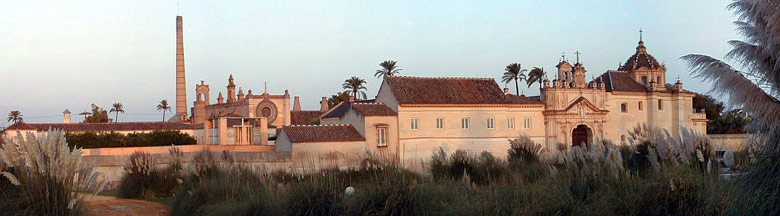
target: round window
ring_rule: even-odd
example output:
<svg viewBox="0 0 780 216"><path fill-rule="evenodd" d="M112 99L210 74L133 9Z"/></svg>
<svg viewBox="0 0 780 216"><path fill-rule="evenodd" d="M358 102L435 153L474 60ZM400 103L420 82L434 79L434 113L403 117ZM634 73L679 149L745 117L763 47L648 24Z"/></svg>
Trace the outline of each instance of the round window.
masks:
<svg viewBox="0 0 780 216"><path fill-rule="evenodd" d="M263 117L270 117L272 111L271 110L269 107L263 107L261 113Z"/></svg>

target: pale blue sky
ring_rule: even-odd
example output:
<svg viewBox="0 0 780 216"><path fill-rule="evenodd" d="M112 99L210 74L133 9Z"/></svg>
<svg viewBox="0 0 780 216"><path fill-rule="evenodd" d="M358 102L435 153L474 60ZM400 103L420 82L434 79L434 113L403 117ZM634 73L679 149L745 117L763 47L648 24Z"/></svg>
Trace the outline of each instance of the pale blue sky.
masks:
<svg viewBox="0 0 780 216"><path fill-rule="evenodd" d="M727 0L649 1L551 1L545 0L511 1L181 1L179 14L184 17L186 62L189 106L194 99L194 85L202 79L212 86L212 99L225 88L227 76L233 73L239 86L260 93L266 81L272 94L282 94L285 89L302 98L304 109L318 109L318 98L340 91L343 80L354 75L368 80L367 94L373 98L381 81L372 77L380 62L387 59L398 60L404 76L500 77L506 64L519 61L526 69L537 65L552 73L562 51L573 61L572 53L579 50L589 78L616 67L634 53L639 29L643 29L648 52L667 65L670 82L680 76L688 89L705 93L711 86L689 77L687 67L677 58L688 53L702 53L721 58L730 48L725 42L738 38L734 32L732 12L726 10ZM0 74L0 113L21 109L28 122L61 122L61 111L67 108L76 113L87 110L92 102L107 108L114 102L122 102L127 112L120 120L153 121L161 118L155 107L159 100L168 99L173 105L175 93L175 31L176 1L3 1L0 6ZM538 95L538 84L530 88L522 88L526 95Z"/></svg>

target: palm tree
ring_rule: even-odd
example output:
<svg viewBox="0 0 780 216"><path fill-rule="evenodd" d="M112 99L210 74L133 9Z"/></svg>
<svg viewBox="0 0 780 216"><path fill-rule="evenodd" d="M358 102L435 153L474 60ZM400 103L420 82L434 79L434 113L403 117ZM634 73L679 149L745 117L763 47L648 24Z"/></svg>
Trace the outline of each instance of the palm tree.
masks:
<svg viewBox="0 0 780 216"><path fill-rule="evenodd" d="M399 69L396 61L391 60L387 60L379 64L382 68L382 69L377 70L375 74L375 77L381 77L383 78L388 76L392 76L399 73L402 69Z"/></svg>
<svg viewBox="0 0 780 216"><path fill-rule="evenodd" d="M116 114L116 118L115 116L114 122L118 122L118 115L120 112L122 113L126 112L123 109L123 104L121 103L114 103L112 106L111 110L108 112L115 112Z"/></svg>
<svg viewBox="0 0 780 216"><path fill-rule="evenodd" d="M753 133L757 134L759 139L753 143L760 143L759 151L755 158L756 163L751 165L751 170L743 173L739 186L746 190L739 194L749 194L756 197L770 197L766 199L757 199L738 204L737 207L743 207L746 215L752 215L770 212L776 213L780 211L779 207L780 197L774 196L780 193L780 187L776 187L780 179L780 163L777 159L780 155L780 95L780 37L780 23L780 2L775 1L743 0L736 0L727 7L735 12L737 31L743 36L744 40L733 40L728 43L734 48L726 54L726 58L738 63L741 70L735 68L723 61L709 56L697 54L690 54L680 58L688 63L693 75L706 81L710 81L716 92L728 96L731 105L740 107L753 117L753 124L747 129Z"/></svg>
<svg viewBox="0 0 780 216"><path fill-rule="evenodd" d="M340 103L349 101L350 95L349 97L349 93L345 92L338 92L337 94L330 96L332 97L328 99L328 103L329 107L333 108L334 107Z"/></svg>
<svg viewBox="0 0 780 216"><path fill-rule="evenodd" d="M526 70L521 68L521 64L517 63L512 63L508 65L507 65L504 73L502 79L503 82L508 83L514 81L516 86L516 95L520 95L519 92L519 87L518 82L526 79L524 72L528 71Z"/></svg>
<svg viewBox="0 0 780 216"><path fill-rule="evenodd" d="M15 111L11 111L8 115L7 121L10 122L16 123L20 121L23 121L23 116L20 111L16 110Z"/></svg>
<svg viewBox="0 0 780 216"><path fill-rule="evenodd" d="M167 100L161 100L157 106L157 110L160 111L162 111L163 114L162 121L165 121L165 115L166 111L170 111L171 107L168 104Z"/></svg>
<svg viewBox="0 0 780 216"><path fill-rule="evenodd" d="M534 82L538 82L540 86L541 89L542 87L543 78L546 74L546 73L543 69L543 68L534 67L533 69L529 71L527 81L526 79L528 87L530 87Z"/></svg>
<svg viewBox="0 0 780 216"><path fill-rule="evenodd" d="M363 85L366 84L366 81L358 77L352 77L349 79L345 80L342 86L345 90L344 92L349 94L356 99L360 99L360 95L362 98L366 98L366 95L364 91L361 91L366 89L367 88Z"/></svg>

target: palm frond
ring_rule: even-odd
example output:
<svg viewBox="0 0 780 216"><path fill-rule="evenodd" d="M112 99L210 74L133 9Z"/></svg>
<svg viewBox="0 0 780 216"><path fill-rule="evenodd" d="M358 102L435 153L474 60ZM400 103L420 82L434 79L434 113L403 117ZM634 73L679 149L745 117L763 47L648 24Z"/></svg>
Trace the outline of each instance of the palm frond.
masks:
<svg viewBox="0 0 780 216"><path fill-rule="evenodd" d="M687 61L694 75L707 81L711 81L713 85L719 87L712 89L713 93L729 96L729 101L734 104L743 104L743 109L754 115L758 119L765 119L761 122L778 122L780 119L776 113L780 113L780 101L763 90L744 76L741 72L736 70L726 63L705 55L690 54L680 58Z"/></svg>

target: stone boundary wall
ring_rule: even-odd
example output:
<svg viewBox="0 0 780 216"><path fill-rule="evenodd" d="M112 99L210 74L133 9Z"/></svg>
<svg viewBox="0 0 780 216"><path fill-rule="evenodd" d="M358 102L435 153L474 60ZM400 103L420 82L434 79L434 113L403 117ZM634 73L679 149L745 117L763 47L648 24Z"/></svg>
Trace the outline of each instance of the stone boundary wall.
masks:
<svg viewBox="0 0 780 216"><path fill-rule="evenodd" d="M221 164L227 163L223 155L225 150L230 153L235 164L248 166L254 169L269 171L280 170L290 171L292 168L292 153L288 152L275 152L272 146L242 146L236 145L232 146L212 145L188 145L184 146L176 146L183 154L182 161L182 165L187 169L191 166L194 155L199 151L207 149L214 154L214 158ZM150 154L154 163L156 168L163 168L167 167L170 160L169 150L172 146L157 146L153 147L102 148L90 149L84 149L83 162L94 163L96 171L102 173L108 182L108 189L113 189L117 187L124 173L124 167L132 153L138 151L142 151Z"/></svg>
<svg viewBox="0 0 780 216"><path fill-rule="evenodd" d="M716 150L729 150L737 152L738 151L746 150L746 141L748 137L748 134L707 134L707 137L715 143Z"/></svg>

